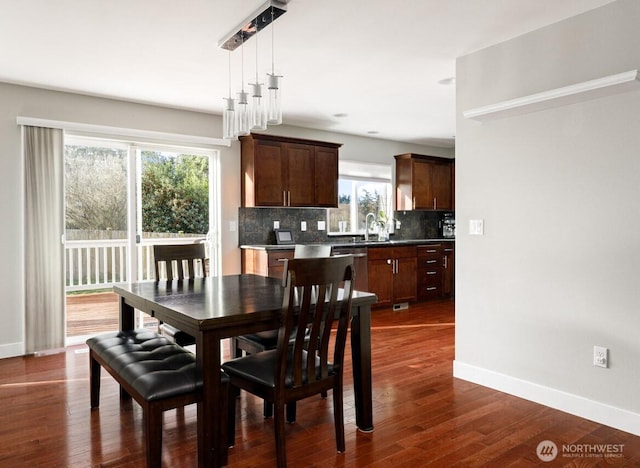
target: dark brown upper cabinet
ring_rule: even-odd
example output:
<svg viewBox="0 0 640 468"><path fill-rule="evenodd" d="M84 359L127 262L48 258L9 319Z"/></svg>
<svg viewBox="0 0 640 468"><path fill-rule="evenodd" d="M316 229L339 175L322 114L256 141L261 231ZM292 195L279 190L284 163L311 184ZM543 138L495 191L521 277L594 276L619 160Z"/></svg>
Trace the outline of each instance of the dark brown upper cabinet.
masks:
<svg viewBox="0 0 640 468"><path fill-rule="evenodd" d="M455 210L454 199L454 160L445 158L409 153L395 156L396 162L396 210Z"/></svg>
<svg viewBox="0 0 640 468"><path fill-rule="evenodd" d="M275 207L337 207L338 199L338 152L340 144L261 134L253 134L239 138L241 142L242 207L270 206Z"/></svg>

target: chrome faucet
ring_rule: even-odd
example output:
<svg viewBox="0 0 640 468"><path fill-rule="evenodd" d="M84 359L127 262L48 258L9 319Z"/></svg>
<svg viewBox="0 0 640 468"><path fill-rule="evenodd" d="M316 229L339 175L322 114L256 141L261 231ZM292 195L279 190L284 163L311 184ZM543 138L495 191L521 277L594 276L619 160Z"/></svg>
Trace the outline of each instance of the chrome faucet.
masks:
<svg viewBox="0 0 640 468"><path fill-rule="evenodd" d="M369 213L366 215L365 222L365 235L364 233L365 238L365 242L369 240L369 221L368 223L369 216L372 216L375 222L375 216L377 216L373 213Z"/></svg>

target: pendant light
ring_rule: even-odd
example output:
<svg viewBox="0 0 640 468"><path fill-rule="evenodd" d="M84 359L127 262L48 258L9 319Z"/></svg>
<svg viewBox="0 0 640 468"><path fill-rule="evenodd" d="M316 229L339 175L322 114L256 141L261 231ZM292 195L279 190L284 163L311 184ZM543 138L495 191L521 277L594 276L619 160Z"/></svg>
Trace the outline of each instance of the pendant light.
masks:
<svg viewBox="0 0 640 468"><path fill-rule="evenodd" d="M281 75L277 75L275 71L275 52L274 27L273 22L287 11L287 3L291 0L266 0L266 2L218 41L218 47L231 51L242 48L242 87L235 100L231 96L231 88L223 113L223 136L228 139L232 139L242 135L248 135L251 130L265 130L268 125L277 125L282 123L281 95ZM250 87L250 97L244 88L244 59L243 54L244 42L260 32L271 24L272 56L271 73L267 73L266 82L268 96L264 96L264 83L259 83L258 74L258 47L256 38L256 78L255 83L247 83Z"/></svg>
<svg viewBox="0 0 640 468"><path fill-rule="evenodd" d="M263 130L267 129L266 111L262 94L263 83L259 83L258 74L258 38L256 34L256 56L255 79L255 83L250 83L252 90L252 97L250 109L250 126L251 130ZM258 19L256 19L255 28L258 32Z"/></svg>
<svg viewBox="0 0 640 468"><path fill-rule="evenodd" d="M244 89L244 38L242 38L241 51L241 91L238 92L237 99L236 122L236 127L235 132L236 136L241 136L248 135L250 132L249 120L250 116L248 98L248 94Z"/></svg>
<svg viewBox="0 0 640 468"><path fill-rule="evenodd" d="M267 111L267 124L272 125L277 125L282 124L281 93L281 83L280 83L282 76L275 74L275 63L274 54L275 49L274 32L275 28L274 23L274 11L272 7L271 12L272 19L271 23L272 41L272 69L270 74L267 74L268 92L269 97Z"/></svg>
<svg viewBox="0 0 640 468"><path fill-rule="evenodd" d="M231 96L231 51L229 51L229 90L228 97L224 98L225 102L223 113L223 138L231 140L232 139L236 139L235 128L235 123L236 119L235 112L235 100Z"/></svg>

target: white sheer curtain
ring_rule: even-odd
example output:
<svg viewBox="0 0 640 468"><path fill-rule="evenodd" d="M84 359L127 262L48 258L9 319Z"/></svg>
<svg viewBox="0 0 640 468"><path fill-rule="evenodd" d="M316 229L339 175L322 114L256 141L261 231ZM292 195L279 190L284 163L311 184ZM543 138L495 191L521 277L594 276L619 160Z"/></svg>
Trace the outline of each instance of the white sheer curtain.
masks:
<svg viewBox="0 0 640 468"><path fill-rule="evenodd" d="M25 342L26 352L30 353L65 347L64 247L62 241L64 230L64 148L63 131L58 129L24 126L25 196L25 285L26 293Z"/></svg>

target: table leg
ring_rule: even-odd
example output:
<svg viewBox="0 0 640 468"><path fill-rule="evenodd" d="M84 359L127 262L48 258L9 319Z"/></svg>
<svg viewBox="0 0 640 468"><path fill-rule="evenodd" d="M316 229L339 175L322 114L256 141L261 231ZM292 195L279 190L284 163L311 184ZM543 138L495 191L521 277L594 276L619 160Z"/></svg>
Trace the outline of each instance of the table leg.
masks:
<svg viewBox="0 0 640 468"><path fill-rule="evenodd" d="M120 314L119 318L120 326L120 331L134 330L135 320L135 311L134 307L126 303L124 298L120 296L119 301L119 310ZM121 385L119 389L120 399L127 400L131 398L130 395L126 392Z"/></svg>
<svg viewBox="0 0 640 468"><path fill-rule="evenodd" d="M364 432L373 432L372 399L371 352L371 313L370 306L365 306L359 306L352 316L351 325L351 337L352 359L355 404L356 408L356 423L359 429Z"/></svg>
<svg viewBox="0 0 640 468"><path fill-rule="evenodd" d="M223 425L226 421L226 413L219 403L225 398L224 389L221 384L220 364L221 360L220 351L220 340L211 333L200 333L196 341L196 360L198 372L202 374L203 384L203 395L202 400L197 406L198 458L198 467L219 467L227 465L227 444L226 429Z"/></svg>
<svg viewBox="0 0 640 468"><path fill-rule="evenodd" d="M126 303L124 297L120 296L119 301L120 318L119 316L120 324L120 331L133 330L135 327L135 320L134 307Z"/></svg>

